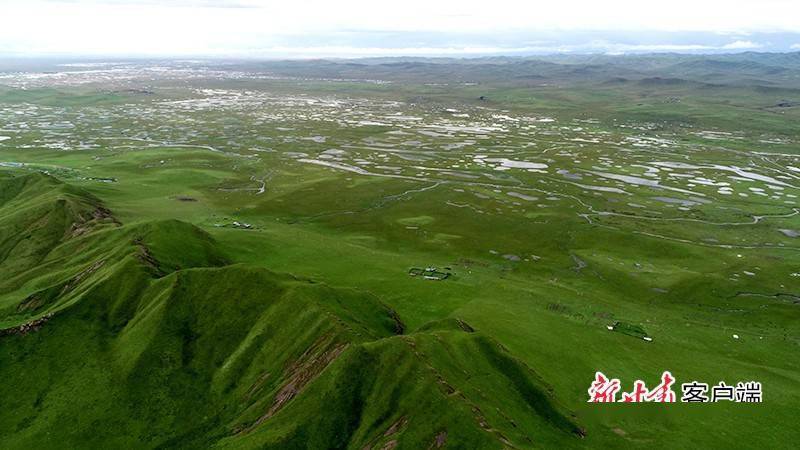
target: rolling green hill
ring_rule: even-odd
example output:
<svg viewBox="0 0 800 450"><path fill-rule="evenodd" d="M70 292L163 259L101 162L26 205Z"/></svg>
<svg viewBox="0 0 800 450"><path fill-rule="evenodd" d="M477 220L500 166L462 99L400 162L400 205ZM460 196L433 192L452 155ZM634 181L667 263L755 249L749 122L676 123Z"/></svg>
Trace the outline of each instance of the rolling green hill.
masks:
<svg viewBox="0 0 800 450"><path fill-rule="evenodd" d="M491 338L455 318L431 323L408 335L399 315L374 296L241 264L230 265L211 236L192 225L172 220L121 225L96 197L44 174L2 178L2 271L13 274L0 286L0 398L5 399L0 418L3 448L194 448L214 446L229 448L400 448L562 446L578 443L583 432L540 377Z"/></svg>
<svg viewBox="0 0 800 450"><path fill-rule="evenodd" d="M791 448L800 438L794 419L800 399L800 309L800 53L730 55L567 55L538 58L425 59L419 58L313 61L129 61L85 69L55 63L0 75L0 321L0 447L21 448L473 448ZM761 382L764 402L598 404L587 401L587 390L597 371L620 380L620 394L631 392L639 379L652 389L666 370L674 376L679 400L683 383Z"/></svg>

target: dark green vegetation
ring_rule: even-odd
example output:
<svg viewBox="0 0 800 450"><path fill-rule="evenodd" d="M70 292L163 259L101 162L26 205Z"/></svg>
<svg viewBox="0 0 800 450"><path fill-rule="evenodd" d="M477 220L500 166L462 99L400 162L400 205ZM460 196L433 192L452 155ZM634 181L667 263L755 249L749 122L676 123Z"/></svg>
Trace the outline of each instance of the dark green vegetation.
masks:
<svg viewBox="0 0 800 450"><path fill-rule="evenodd" d="M57 73L8 73L0 81L0 194L0 440L2 448L394 448L654 448L792 448L800 435L794 424L800 397L800 244L800 55L743 55L714 57L658 56L580 58L253 63L124 62L108 66L50 68ZM597 370L621 380L626 392L638 378L653 386L666 369L682 382L761 381L763 404L588 405L586 391ZM450 276L441 281L424 279L429 266Z"/></svg>
<svg viewBox="0 0 800 450"><path fill-rule="evenodd" d="M57 447L136 447L140 445L196 448L212 445L235 448L361 447L395 442L413 449L428 446L488 446L558 443L582 433L537 375L491 339L454 320L432 323L423 331L407 334L398 315L371 295L325 285L244 265L227 265L211 236L191 225L176 221L152 222L131 226L119 225L92 195L41 174L3 179L3 217L14 221L2 227L3 240L12 242L2 261L4 272L16 275L4 288L4 328L0 342L3 408L0 417L5 449L45 445Z"/></svg>

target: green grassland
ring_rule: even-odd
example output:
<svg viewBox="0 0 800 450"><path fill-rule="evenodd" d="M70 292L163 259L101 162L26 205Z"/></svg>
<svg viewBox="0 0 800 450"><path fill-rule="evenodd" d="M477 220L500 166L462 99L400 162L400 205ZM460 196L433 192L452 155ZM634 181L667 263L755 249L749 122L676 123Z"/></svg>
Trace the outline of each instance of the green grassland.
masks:
<svg viewBox="0 0 800 450"><path fill-rule="evenodd" d="M5 448L463 448L791 448L800 436L793 422L800 396L799 332L800 194L799 82L774 66L796 68L794 60L701 62L665 57L641 60L456 63L242 63L232 69L275 76L146 80L37 85L23 76L0 92L0 161L0 399L0 440ZM621 380L626 391L637 378L653 386L667 369L681 382L761 381L763 404L587 404L587 389L597 370ZM407 275L412 268L448 268L452 275L441 282Z"/></svg>

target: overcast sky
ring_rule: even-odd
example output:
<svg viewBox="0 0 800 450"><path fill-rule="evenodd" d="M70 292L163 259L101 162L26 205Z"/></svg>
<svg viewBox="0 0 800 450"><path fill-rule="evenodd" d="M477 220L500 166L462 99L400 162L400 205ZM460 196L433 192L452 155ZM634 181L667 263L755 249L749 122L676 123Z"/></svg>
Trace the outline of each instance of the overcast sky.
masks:
<svg viewBox="0 0 800 450"><path fill-rule="evenodd" d="M100 55L178 55L307 57L330 56L534 54L563 52L582 53L623 53L656 51L721 52L753 50L782 51L800 49L800 0L673 0L658 2L639 0L555 0L544 2L529 0L407 0L399 1L327 0L0 0L0 53L23 55L45 54Z"/></svg>

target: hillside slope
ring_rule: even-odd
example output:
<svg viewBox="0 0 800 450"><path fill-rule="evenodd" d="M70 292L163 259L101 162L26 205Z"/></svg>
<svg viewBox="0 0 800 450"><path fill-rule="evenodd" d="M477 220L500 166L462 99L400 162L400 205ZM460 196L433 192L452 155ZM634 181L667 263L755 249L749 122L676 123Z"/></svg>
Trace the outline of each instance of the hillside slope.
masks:
<svg viewBox="0 0 800 450"><path fill-rule="evenodd" d="M374 296L244 265L229 265L210 235L191 225L175 221L120 225L95 197L44 175L3 178L2 233L4 245L0 268L7 281L0 286L0 386L0 434L4 448L201 448L215 446L230 448L525 448L577 444L582 431L553 397L545 382L497 343L456 319L433 323L407 336L401 318Z"/></svg>
<svg viewBox="0 0 800 450"><path fill-rule="evenodd" d="M0 269L4 275L0 285L4 291L15 284L15 276L39 265L52 249L65 239L79 236L95 225L114 221L109 212L102 207L99 200L89 194L46 175L38 173L32 173L21 177L0 177Z"/></svg>

